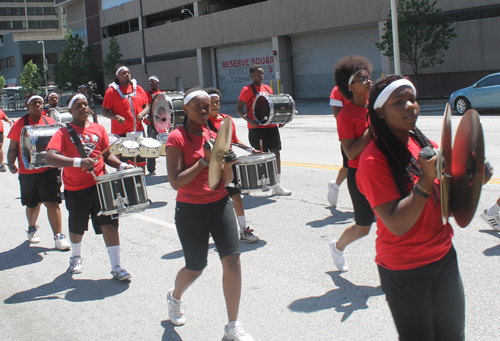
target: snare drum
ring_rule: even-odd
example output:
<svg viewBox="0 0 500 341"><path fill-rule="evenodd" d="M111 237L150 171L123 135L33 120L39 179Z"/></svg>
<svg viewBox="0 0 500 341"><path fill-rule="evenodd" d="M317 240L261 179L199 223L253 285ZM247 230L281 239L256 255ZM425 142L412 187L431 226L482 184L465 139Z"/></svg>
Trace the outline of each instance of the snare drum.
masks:
<svg viewBox="0 0 500 341"><path fill-rule="evenodd" d="M148 198L143 170L140 168L133 168L97 177L97 186L101 210L98 215L129 214L144 211L150 204Z"/></svg>
<svg viewBox="0 0 500 341"><path fill-rule="evenodd" d="M31 170L46 167L53 167L45 163L46 150L48 143L57 130L64 126L60 124L53 124L51 125L40 125L24 126L21 131L20 143L21 153L21 157L24 164L25 168Z"/></svg>
<svg viewBox="0 0 500 341"><path fill-rule="evenodd" d="M121 154L122 142L122 138L119 136L114 134L108 133L109 142L109 146L110 145L116 141L119 141L110 147L109 152L114 155L119 155Z"/></svg>
<svg viewBox="0 0 500 341"><path fill-rule="evenodd" d="M121 151L121 155L125 157L134 157L139 155L140 153L140 144L135 139L131 138L123 138L122 143Z"/></svg>
<svg viewBox="0 0 500 341"><path fill-rule="evenodd" d="M297 113L295 103L293 99L290 95L286 94L272 95L262 94L257 96L253 104L253 111L255 119L262 125L275 124L280 124L284 125L287 123L291 122L296 113Z"/></svg>
<svg viewBox="0 0 500 341"><path fill-rule="evenodd" d="M170 129L171 121L171 109L172 105L168 97L163 93L159 93L152 99L151 106L151 110L150 115L152 119L151 121L151 125L154 131L158 134L162 133L166 133Z"/></svg>
<svg viewBox="0 0 500 341"><path fill-rule="evenodd" d="M144 158L156 158L160 156L161 146L162 148L161 142L156 139L152 138L145 138L140 141L140 156Z"/></svg>
<svg viewBox="0 0 500 341"><path fill-rule="evenodd" d="M157 135L157 140L160 141L161 145L160 156L166 156L166 144L168 137L168 133L161 133Z"/></svg>
<svg viewBox="0 0 500 341"><path fill-rule="evenodd" d="M171 122L169 131L171 131L182 125L186 114L183 110L183 106L184 94L183 92L167 92L165 93L169 100L171 112L172 112L171 118Z"/></svg>
<svg viewBox="0 0 500 341"><path fill-rule="evenodd" d="M47 113L47 116L53 119L56 123L61 124L70 123L73 121L73 117L71 113L69 112L68 108L50 108Z"/></svg>
<svg viewBox="0 0 500 341"><path fill-rule="evenodd" d="M276 157L274 153L258 153L240 157L236 160L235 166L237 181L237 187L244 193L250 193L260 191L266 191L278 185L277 178L277 168Z"/></svg>

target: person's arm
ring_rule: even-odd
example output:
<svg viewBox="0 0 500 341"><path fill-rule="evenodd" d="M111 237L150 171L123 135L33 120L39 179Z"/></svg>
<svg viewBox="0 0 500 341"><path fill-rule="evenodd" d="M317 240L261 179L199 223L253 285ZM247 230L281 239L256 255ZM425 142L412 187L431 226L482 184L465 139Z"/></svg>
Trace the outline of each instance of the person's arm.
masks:
<svg viewBox="0 0 500 341"><path fill-rule="evenodd" d="M59 152L54 149L49 149L46 155L46 163L52 166L59 167L75 167L75 160L80 159L79 163L81 164L78 166L82 170L89 170L94 166L95 162L93 158L83 158L68 157L63 155Z"/></svg>
<svg viewBox="0 0 500 341"><path fill-rule="evenodd" d="M332 106L333 114L335 118L336 120L337 118L337 117L342 108L343 107L336 106Z"/></svg>
<svg viewBox="0 0 500 341"><path fill-rule="evenodd" d="M247 115L244 110L247 104L247 102L240 100L239 100L237 104L236 111L241 118L242 118L250 124L253 128L257 128L259 125L259 123L255 120L247 116Z"/></svg>
<svg viewBox="0 0 500 341"><path fill-rule="evenodd" d="M111 112L111 110L103 106L101 112L103 116L112 120L117 120L118 122L118 123L122 124L125 122L125 118L119 115L117 115Z"/></svg>
<svg viewBox="0 0 500 341"><path fill-rule="evenodd" d="M147 115L148 115L150 110L150 107L146 102L145 106L142 111L141 111L137 117L141 122Z"/></svg>
<svg viewBox="0 0 500 341"><path fill-rule="evenodd" d="M373 209L391 232L398 236L402 236L411 229L420 216L428 199L412 190L406 198L391 201L378 206ZM437 159L437 155L428 160L419 156L418 160L422 168L422 175L418 181L417 184L432 194L432 186L437 174L436 173L435 166Z"/></svg>
<svg viewBox="0 0 500 341"><path fill-rule="evenodd" d="M201 161L201 159L193 164L190 168L185 168L183 160L183 155L182 151L172 146L166 146L167 162L167 168L168 178L171 185L174 190L177 190L182 187L188 184L196 178L201 171L206 167ZM207 152L204 158L208 164L209 161L209 154L207 159Z"/></svg>
<svg viewBox="0 0 500 341"><path fill-rule="evenodd" d="M115 156L108 151L103 154L103 159L106 164L110 166L119 170L120 170L120 166L123 164L127 166L124 166L125 169L129 169L134 168L133 166L120 161L116 156Z"/></svg>
<svg viewBox="0 0 500 341"><path fill-rule="evenodd" d="M16 160L18 157L19 150L18 145L19 147L19 142L11 139L8 151L7 158L8 167L12 174L16 174L18 171L18 169L15 164Z"/></svg>
<svg viewBox="0 0 500 341"><path fill-rule="evenodd" d="M348 158L352 160L356 159L363 151L371 140L371 135L369 129L366 129L362 136L357 139L343 139L340 141L343 149Z"/></svg>

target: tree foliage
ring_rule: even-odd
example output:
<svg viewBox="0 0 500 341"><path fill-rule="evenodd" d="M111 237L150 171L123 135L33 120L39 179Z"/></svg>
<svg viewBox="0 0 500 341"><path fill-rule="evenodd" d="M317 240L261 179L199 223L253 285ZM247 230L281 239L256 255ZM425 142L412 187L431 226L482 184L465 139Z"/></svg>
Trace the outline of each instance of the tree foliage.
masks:
<svg viewBox="0 0 500 341"><path fill-rule="evenodd" d="M71 90L76 91L78 86L97 79L99 71L94 60L95 55L92 43L84 47L84 42L80 39L78 34L73 34L70 30L65 36L67 42L67 46L63 50L61 57L56 62L54 69L54 76L55 82L59 89Z"/></svg>
<svg viewBox="0 0 500 341"><path fill-rule="evenodd" d="M437 1L425 0L398 0L398 21L399 37L400 59L411 66L413 73L418 77L422 70L437 65L443 64L444 60L444 51L448 50L451 40L457 37L451 22L448 18L440 14L441 9L436 8ZM384 30L385 32L381 39L381 43L376 43L377 48L382 51L384 55L394 59L393 48L392 23L390 21L385 23Z"/></svg>
<svg viewBox="0 0 500 341"><path fill-rule="evenodd" d="M43 59L39 61L36 64L41 82L41 86L44 87L48 85L48 78L49 80L48 70L44 70L43 63Z"/></svg>
<svg viewBox="0 0 500 341"><path fill-rule="evenodd" d="M109 42L108 53L107 53L103 62L103 66L104 74L107 79L115 79L115 66L118 64L122 64L123 62L120 57L124 56L120 53L120 47L115 37L116 36L112 36Z"/></svg>
<svg viewBox="0 0 500 341"><path fill-rule="evenodd" d="M4 76L0 74L0 89L3 89L5 86L5 80Z"/></svg>
<svg viewBox="0 0 500 341"><path fill-rule="evenodd" d="M20 84L22 88L24 93L29 93L33 91L37 92L41 90L42 80L41 80L37 65L36 66L31 59L25 66L21 75L20 80Z"/></svg>

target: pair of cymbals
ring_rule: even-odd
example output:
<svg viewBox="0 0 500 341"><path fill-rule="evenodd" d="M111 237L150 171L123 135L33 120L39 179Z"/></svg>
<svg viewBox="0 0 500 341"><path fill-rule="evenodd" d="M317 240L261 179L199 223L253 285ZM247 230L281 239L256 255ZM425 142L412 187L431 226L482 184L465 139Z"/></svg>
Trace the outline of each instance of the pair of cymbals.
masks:
<svg viewBox="0 0 500 341"><path fill-rule="evenodd" d="M231 143L232 131L232 125L230 117L225 117L218 131L213 148L211 152L211 156L209 166L209 175L208 173L209 186L212 191L216 189L221 179L222 173L222 165L224 157L226 153L230 147Z"/></svg>
<svg viewBox="0 0 500 341"><path fill-rule="evenodd" d="M440 180L441 206L443 224L445 225L451 213L460 227L466 227L474 216L479 200L484 179L484 168L485 158L483 130L478 112L473 109L468 110L461 119L457 129L454 143L452 148L451 113L451 108L448 103L445 108L441 141L441 147L439 151L437 167L437 175Z"/></svg>

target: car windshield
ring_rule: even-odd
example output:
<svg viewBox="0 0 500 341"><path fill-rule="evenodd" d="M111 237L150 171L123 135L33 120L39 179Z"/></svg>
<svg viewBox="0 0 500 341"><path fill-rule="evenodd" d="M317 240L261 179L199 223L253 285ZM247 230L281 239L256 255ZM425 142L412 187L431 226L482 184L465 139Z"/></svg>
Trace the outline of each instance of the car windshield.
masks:
<svg viewBox="0 0 500 341"><path fill-rule="evenodd" d="M488 77L487 77L482 80L478 82L476 86L479 87L493 86L500 85L500 75L493 75Z"/></svg>

